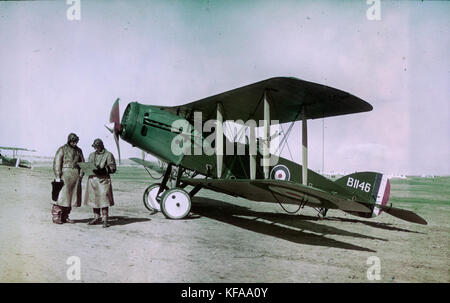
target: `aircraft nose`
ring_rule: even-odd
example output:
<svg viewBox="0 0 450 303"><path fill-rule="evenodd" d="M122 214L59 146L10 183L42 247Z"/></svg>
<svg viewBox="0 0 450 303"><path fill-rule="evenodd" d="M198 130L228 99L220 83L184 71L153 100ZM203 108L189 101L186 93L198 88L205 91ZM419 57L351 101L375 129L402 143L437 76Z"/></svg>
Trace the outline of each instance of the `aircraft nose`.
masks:
<svg viewBox="0 0 450 303"><path fill-rule="evenodd" d="M122 138L123 139L127 139L129 136L134 130L135 125L134 121L136 118L136 103L134 102L128 104L123 114L122 119L120 126L120 128L118 132Z"/></svg>

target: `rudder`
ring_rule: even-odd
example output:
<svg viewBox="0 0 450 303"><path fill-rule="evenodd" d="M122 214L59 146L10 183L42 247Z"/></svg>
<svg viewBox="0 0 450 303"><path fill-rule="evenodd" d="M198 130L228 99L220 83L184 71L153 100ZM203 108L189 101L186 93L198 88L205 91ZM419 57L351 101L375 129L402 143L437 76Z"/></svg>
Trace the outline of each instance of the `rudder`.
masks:
<svg viewBox="0 0 450 303"><path fill-rule="evenodd" d="M375 217L381 214L382 210L374 205L386 205L389 199L390 191L390 182L387 176L380 173L372 172L358 172L343 177L335 181L339 185L347 189L352 194L351 198L371 204L372 213L362 213L348 212L351 214L366 218Z"/></svg>

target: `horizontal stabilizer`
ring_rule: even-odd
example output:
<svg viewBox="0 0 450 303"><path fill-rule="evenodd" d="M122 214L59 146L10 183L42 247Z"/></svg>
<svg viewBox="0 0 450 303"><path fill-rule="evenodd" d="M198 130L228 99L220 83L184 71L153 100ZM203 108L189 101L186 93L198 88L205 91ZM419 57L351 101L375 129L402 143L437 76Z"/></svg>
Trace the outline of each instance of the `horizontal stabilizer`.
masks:
<svg viewBox="0 0 450 303"><path fill-rule="evenodd" d="M406 221L419 224L426 225L427 225L427 223L423 218L411 211L382 205L377 205L374 207L380 208L385 212L393 216Z"/></svg>

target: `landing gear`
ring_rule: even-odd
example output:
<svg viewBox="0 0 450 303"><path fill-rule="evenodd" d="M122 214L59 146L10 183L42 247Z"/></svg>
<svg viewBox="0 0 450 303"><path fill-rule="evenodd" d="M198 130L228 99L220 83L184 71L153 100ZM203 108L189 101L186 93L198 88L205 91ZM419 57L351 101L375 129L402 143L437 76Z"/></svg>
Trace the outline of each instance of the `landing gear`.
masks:
<svg viewBox="0 0 450 303"><path fill-rule="evenodd" d="M165 216L170 219L181 219L185 217L189 214L191 207L191 200L190 196L184 189L178 188L174 188L166 191L161 198L161 210Z"/></svg>
<svg viewBox="0 0 450 303"><path fill-rule="evenodd" d="M145 207L154 214L160 211L163 213L166 218L175 219L181 219L185 217L189 214L191 207L191 199L201 188L201 186L197 186L189 193L183 189L187 185L181 183L181 178L184 172L184 168L179 167L175 178L172 172L172 165L169 164L164 175L162 182L153 184L147 187L143 196L143 202ZM175 184L172 183L175 187L171 189L167 186L169 179L176 180Z"/></svg>
<svg viewBox="0 0 450 303"><path fill-rule="evenodd" d="M318 216L320 220L323 220L325 217L328 211L328 209L326 208L319 208L318 210L316 209L318 212Z"/></svg>
<svg viewBox="0 0 450 303"><path fill-rule="evenodd" d="M153 213L155 213L161 210L160 203L159 201L162 196L162 194L169 188L166 186L164 186L162 192L158 195L159 190L163 184L159 183L155 183L147 187L147 188L144 193L143 197L143 201L144 205L147 209Z"/></svg>
<svg viewBox="0 0 450 303"><path fill-rule="evenodd" d="M163 178L162 183L156 183L149 186L145 191L143 197L143 202L145 207L153 214L161 210L160 204L160 200L164 191L168 190L167 183L170 177L172 170L172 166L170 163L167 168Z"/></svg>

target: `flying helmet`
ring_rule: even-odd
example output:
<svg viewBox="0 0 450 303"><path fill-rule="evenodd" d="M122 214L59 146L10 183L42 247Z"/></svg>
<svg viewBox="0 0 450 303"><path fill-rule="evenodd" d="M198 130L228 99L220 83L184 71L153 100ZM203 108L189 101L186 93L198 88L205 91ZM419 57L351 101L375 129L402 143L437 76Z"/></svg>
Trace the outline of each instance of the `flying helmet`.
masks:
<svg viewBox="0 0 450 303"><path fill-rule="evenodd" d="M95 139L92 145L92 147L96 148L98 146L102 148L104 148L104 145L102 140L98 138L96 139Z"/></svg>
<svg viewBox="0 0 450 303"><path fill-rule="evenodd" d="M69 142L67 143L73 142L77 143L79 141L79 137L74 133L70 133L68 136L67 142Z"/></svg>

